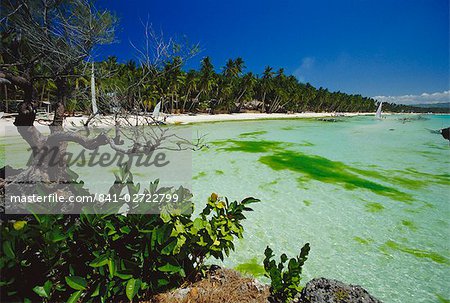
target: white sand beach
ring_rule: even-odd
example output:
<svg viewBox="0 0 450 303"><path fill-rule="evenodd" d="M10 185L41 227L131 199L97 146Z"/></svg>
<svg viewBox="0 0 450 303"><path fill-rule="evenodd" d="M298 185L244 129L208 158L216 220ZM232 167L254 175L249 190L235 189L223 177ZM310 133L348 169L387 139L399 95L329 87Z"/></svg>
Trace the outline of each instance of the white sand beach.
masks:
<svg viewBox="0 0 450 303"><path fill-rule="evenodd" d="M265 119L287 119L316 118L337 117L336 113L324 113L307 112L305 113L295 113L291 114L279 113L274 113L270 114L264 113L247 113L225 114L218 114L214 115L208 114L197 114L193 115L185 114L171 115L165 114L165 123L174 125L183 124L234 121L258 120ZM10 135L10 131L15 133L13 125L14 117L2 117L0 120L0 136L5 136ZM74 126L72 127L82 126L85 121L89 118L87 115L82 116L72 117L66 117L64 124L66 126ZM105 126L112 125L112 116L101 116L96 118L95 125L98 126ZM374 115L374 113L339 113L340 117L345 116L345 117ZM43 130L48 129L47 126L48 122L39 123L38 118L34 125L39 129ZM53 115L49 113L47 119L51 119Z"/></svg>
<svg viewBox="0 0 450 303"><path fill-rule="evenodd" d="M270 114L264 113L246 113L226 114L208 115L210 114L188 115L174 115L168 116L166 122L169 124L176 124L180 123L182 124L191 123L208 122L231 121L247 120L268 119L283 119L306 118L317 118L332 117L337 115L333 113L320 113L308 112L306 113L292 113L294 114L274 113ZM373 115L373 113L346 113L341 115L349 116L366 115Z"/></svg>

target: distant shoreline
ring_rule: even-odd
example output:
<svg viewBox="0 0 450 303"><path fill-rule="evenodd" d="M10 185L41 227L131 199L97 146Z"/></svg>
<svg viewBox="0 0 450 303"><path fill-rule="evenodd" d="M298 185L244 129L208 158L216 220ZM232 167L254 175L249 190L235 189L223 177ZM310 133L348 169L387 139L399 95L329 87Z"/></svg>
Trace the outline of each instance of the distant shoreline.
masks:
<svg viewBox="0 0 450 303"><path fill-rule="evenodd" d="M164 114L166 117L165 123L169 125L188 124L215 122L240 121L263 120L291 119L324 118L336 118L362 116L371 116L375 117L375 112L346 112L334 113L324 112L320 113L314 112L292 113L288 114L284 113L255 113L251 112L249 113L219 114L207 114L203 113L197 114ZM81 123L82 120L86 121L87 116L81 117L66 117L66 125L73 125L72 122L77 125ZM424 113L393 113L387 112L382 115L394 115L398 114L405 115L424 115Z"/></svg>
<svg viewBox="0 0 450 303"><path fill-rule="evenodd" d="M290 114L280 113L273 113L269 114L265 113L246 113L224 114L197 114L193 115L187 114L166 114L166 118L165 123L169 125L181 125L201 123L216 122L241 121L264 120L292 119L325 118L336 118L362 116L375 116L375 113L367 112L356 113L352 112L338 113L323 113L307 112L305 113L294 113ZM66 126L82 126L84 120L85 122L88 118L87 114L82 116L72 117L66 117L64 124ZM0 136L5 136L7 126L8 128L13 127L14 117L0 118ZM383 113L383 115L420 115L424 113ZM48 126L40 124L36 121L35 126L40 129L46 128ZM433 113L433 115L447 115L440 113ZM101 123L96 126L109 125ZM100 117L106 120L109 116ZM52 114L48 116L51 118Z"/></svg>
<svg viewBox="0 0 450 303"><path fill-rule="evenodd" d="M318 118L339 117L367 116L371 115L374 116L374 113L339 113L339 116L334 113L321 113L309 112L307 113L291 113L293 114L275 113L268 114L266 113L246 113L224 114L217 114L213 115L209 114L187 115L171 115L167 117L166 122L168 124L188 124L195 123L216 122L237 121L260 120L292 119L303 118Z"/></svg>

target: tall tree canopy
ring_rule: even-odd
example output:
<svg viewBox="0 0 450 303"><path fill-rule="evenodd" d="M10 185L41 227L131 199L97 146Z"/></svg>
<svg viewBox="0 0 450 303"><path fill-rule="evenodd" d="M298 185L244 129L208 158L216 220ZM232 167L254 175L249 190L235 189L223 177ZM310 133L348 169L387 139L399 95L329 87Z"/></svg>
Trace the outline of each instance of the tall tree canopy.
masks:
<svg viewBox="0 0 450 303"><path fill-rule="evenodd" d="M34 120L33 105L35 90L35 83L40 79L52 79L56 85L57 96L56 101L57 105L53 125L61 125L67 91L67 78L74 75L77 69L82 70L80 66L92 53L95 46L112 42L114 38L114 26L117 19L108 11L98 11L90 0L42 0L38 1L28 0L2 0L1 5L1 37L2 45L0 61L0 77L23 89L24 95L23 102L19 108L19 114L15 122L17 126L33 125Z"/></svg>

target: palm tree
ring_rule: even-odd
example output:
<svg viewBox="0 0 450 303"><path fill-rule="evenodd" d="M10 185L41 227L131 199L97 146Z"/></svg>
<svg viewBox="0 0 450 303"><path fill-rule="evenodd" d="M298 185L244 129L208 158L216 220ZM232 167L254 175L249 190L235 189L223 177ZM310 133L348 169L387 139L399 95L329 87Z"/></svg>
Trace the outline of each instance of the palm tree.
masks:
<svg viewBox="0 0 450 303"><path fill-rule="evenodd" d="M236 109L235 100L237 100L237 104L241 97L242 91L240 87L240 77L245 67L244 62L242 58L239 57L234 60L229 59L223 69L220 94L220 101L227 109L230 113Z"/></svg>
<svg viewBox="0 0 450 303"><path fill-rule="evenodd" d="M163 71L162 82L165 92L165 96L170 98L170 112L173 113L175 108L175 103L178 103L178 89L182 86L183 78L183 73L181 69L182 64L182 60L179 56L170 61L165 64ZM162 108L164 105L162 103Z"/></svg>
<svg viewBox="0 0 450 303"><path fill-rule="evenodd" d="M232 76L237 77L241 76L241 75L243 71L246 67L245 67L243 59L240 57L239 57L234 60L234 65L233 69L234 75Z"/></svg>
<svg viewBox="0 0 450 303"><path fill-rule="evenodd" d="M242 107L245 100L244 96L253 90L254 87L256 82L256 77L250 72L243 76L243 77L239 83L238 90L239 92L236 100L235 103L238 104L237 109L238 112L240 112Z"/></svg>
<svg viewBox="0 0 450 303"><path fill-rule="evenodd" d="M214 84L214 77L215 75L214 68L209 57L206 57L202 59L201 64L201 68L199 74L199 78L198 85L199 91L196 97L195 98L198 103L199 98L202 93L209 97L209 95L213 88Z"/></svg>
<svg viewBox="0 0 450 303"><path fill-rule="evenodd" d="M272 88L272 79L274 74L272 70L274 69L270 66L266 66L263 73L260 83L261 83L262 99L262 112L266 111L265 103L266 101L266 97L268 93Z"/></svg>
<svg viewBox="0 0 450 303"><path fill-rule="evenodd" d="M184 112L186 107L186 103L191 99L191 94L197 89L198 85L198 80L197 73L195 70L191 70L185 75L184 76L184 87L183 85L184 98L181 110L182 114Z"/></svg>

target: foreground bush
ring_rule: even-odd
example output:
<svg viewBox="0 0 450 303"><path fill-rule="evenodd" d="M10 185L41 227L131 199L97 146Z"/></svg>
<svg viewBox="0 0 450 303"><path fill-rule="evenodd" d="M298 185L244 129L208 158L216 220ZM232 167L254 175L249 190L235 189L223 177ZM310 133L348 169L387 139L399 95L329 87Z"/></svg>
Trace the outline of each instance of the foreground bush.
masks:
<svg viewBox="0 0 450 303"><path fill-rule="evenodd" d="M266 276L270 278L271 280L269 301L273 303L279 303L290 302L301 290L300 283L301 279L302 267L307 259L310 249L309 243L306 243L301 249L300 253L297 257L289 259L289 263L285 264L288 260L286 253L281 255L279 263L272 259L274 257L272 249L271 250L268 246L265 251L264 267L266 271Z"/></svg>
<svg viewBox="0 0 450 303"><path fill-rule="evenodd" d="M1 222L2 251L0 253L1 285L1 302L29 302L33 301L56 302L104 302L124 300L129 301L181 285L184 281L193 280L204 270L204 260L210 256L221 259L234 249L233 241L237 238L242 238L243 230L241 223L245 217L243 212L253 210L247 206L260 200L248 198L240 202L231 202L212 194L202 212L195 218L187 214L175 214L163 211L161 215L41 215L27 216L18 220ZM123 182L129 190L140 186L132 184L129 172L124 172L125 178L115 183ZM187 189L179 188L177 192L182 194L185 199L193 197ZM157 191L158 182L150 183L150 190Z"/></svg>

